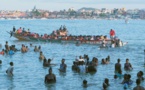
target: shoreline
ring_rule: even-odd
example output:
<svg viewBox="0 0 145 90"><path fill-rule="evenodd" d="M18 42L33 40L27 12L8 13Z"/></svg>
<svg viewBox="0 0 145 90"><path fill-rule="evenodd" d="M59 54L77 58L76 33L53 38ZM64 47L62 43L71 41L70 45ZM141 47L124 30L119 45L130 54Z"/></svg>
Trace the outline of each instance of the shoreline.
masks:
<svg viewBox="0 0 145 90"><path fill-rule="evenodd" d="M0 18L0 20L52 20L50 19L58 20L56 19L61 20L126 20L124 19L110 18ZM145 19L135 19L129 18L129 20L145 20Z"/></svg>

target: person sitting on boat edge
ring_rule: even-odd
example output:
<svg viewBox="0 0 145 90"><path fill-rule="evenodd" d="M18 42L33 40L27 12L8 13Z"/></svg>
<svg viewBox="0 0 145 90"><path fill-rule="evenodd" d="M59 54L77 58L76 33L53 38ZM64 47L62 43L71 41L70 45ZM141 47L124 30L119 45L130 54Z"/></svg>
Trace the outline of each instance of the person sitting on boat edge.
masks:
<svg viewBox="0 0 145 90"><path fill-rule="evenodd" d="M67 65L63 62L65 62L65 59L62 59L61 62L59 70L61 72L66 72Z"/></svg>
<svg viewBox="0 0 145 90"><path fill-rule="evenodd" d="M50 73L45 76L45 81L44 79L45 84L54 83L56 82L56 78L55 74L52 73L52 68L50 67L48 71Z"/></svg>

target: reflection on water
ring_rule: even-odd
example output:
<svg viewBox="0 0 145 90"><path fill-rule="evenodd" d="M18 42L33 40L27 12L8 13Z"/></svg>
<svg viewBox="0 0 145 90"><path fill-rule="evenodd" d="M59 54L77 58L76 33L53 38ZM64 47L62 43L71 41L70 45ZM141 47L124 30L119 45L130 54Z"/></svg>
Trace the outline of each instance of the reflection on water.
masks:
<svg viewBox="0 0 145 90"><path fill-rule="evenodd" d="M121 83L124 78L115 80L113 79L114 75L114 65L120 57L122 66L123 74L127 73L132 75L131 79L135 82L130 86L130 90L135 86L136 86L135 81L137 77L136 76L137 72L141 70L145 72L145 67L143 67L144 59L144 53L143 51L145 47L145 41L144 43L145 37L144 35L145 31L145 26L144 28L145 21L141 21L131 20L129 24L125 24L120 20L111 21L105 20L62 20L22 20L24 21L18 20L8 21L2 20L4 21L0 21L0 25L1 31L0 41L2 45L1 49L4 48L5 41L9 41L9 45L15 44L16 48L20 49L22 44L29 46L29 53L22 53L19 51L15 53L15 54L11 56L7 55L1 56L0 54L0 58L3 62L1 67L0 65L0 82L1 80L0 88L8 90L27 90L25 89L32 90L71 90L102 90L102 84L105 78L109 78L110 84L109 90L123 90L123 85L119 83ZM64 44L58 43L40 42L22 41L16 40L14 37L10 38L6 31L9 31L13 27L14 23L17 28L21 26L21 27L30 28L30 31L41 33L41 34L46 33L50 33L54 30L65 24L69 30L69 33L73 35L93 35L97 34L100 35L104 35L104 34L108 36L110 29L115 29L118 37L125 41L129 44L120 48L98 49L99 46L95 45L81 45L77 46L74 44L62 43ZM99 65L97 67L97 72L95 73L79 74L71 70L71 67L76 57L87 53L91 61L93 57L97 57L99 61ZM44 85L44 78L47 73L48 75L48 68L43 68L43 61L38 60L39 53L33 51L34 47L30 47L30 43L37 46L41 45L42 50L47 59L52 58L54 59L50 62L58 65L51 67L53 68L53 72L56 76L57 82L54 84ZM14 61L14 78L7 77L5 71L9 66L9 62ZM62 58L66 59L65 63L67 64L67 73L60 73L58 70ZM123 70L123 66L127 57L133 66L133 71L128 72ZM110 64L106 65L101 65L101 59L106 57L110 54ZM85 78L89 82L87 83L92 83L97 84L84 88L82 86L82 82ZM145 81L141 85L145 86Z"/></svg>

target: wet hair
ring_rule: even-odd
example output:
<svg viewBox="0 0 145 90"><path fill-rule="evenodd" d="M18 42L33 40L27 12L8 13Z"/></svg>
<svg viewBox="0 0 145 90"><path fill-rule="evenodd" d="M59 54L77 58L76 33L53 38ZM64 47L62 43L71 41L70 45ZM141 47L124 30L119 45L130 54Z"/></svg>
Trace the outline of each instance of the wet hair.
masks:
<svg viewBox="0 0 145 90"><path fill-rule="evenodd" d="M62 61L65 61L65 59L62 59Z"/></svg>
<svg viewBox="0 0 145 90"><path fill-rule="evenodd" d="M10 62L10 65L13 66L13 62Z"/></svg>
<svg viewBox="0 0 145 90"><path fill-rule="evenodd" d="M87 80L83 80L83 84L86 85L87 85Z"/></svg>
<svg viewBox="0 0 145 90"><path fill-rule="evenodd" d="M126 60L127 61L129 61L128 57Z"/></svg>
<svg viewBox="0 0 145 90"><path fill-rule="evenodd" d="M120 60L118 57L118 62L119 64Z"/></svg>
<svg viewBox="0 0 145 90"><path fill-rule="evenodd" d="M49 72L53 70L52 69L50 66L49 71Z"/></svg>
<svg viewBox="0 0 145 90"><path fill-rule="evenodd" d="M49 58L48 61L49 62L52 60Z"/></svg>

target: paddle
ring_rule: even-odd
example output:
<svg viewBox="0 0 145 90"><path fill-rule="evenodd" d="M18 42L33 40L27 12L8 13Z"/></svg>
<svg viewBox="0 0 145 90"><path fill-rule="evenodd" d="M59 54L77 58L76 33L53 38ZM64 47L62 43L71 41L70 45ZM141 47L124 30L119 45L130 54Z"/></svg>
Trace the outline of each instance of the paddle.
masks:
<svg viewBox="0 0 145 90"><path fill-rule="evenodd" d="M10 31L5 31L10 34L10 38L13 36L13 32L12 31L8 32Z"/></svg>

